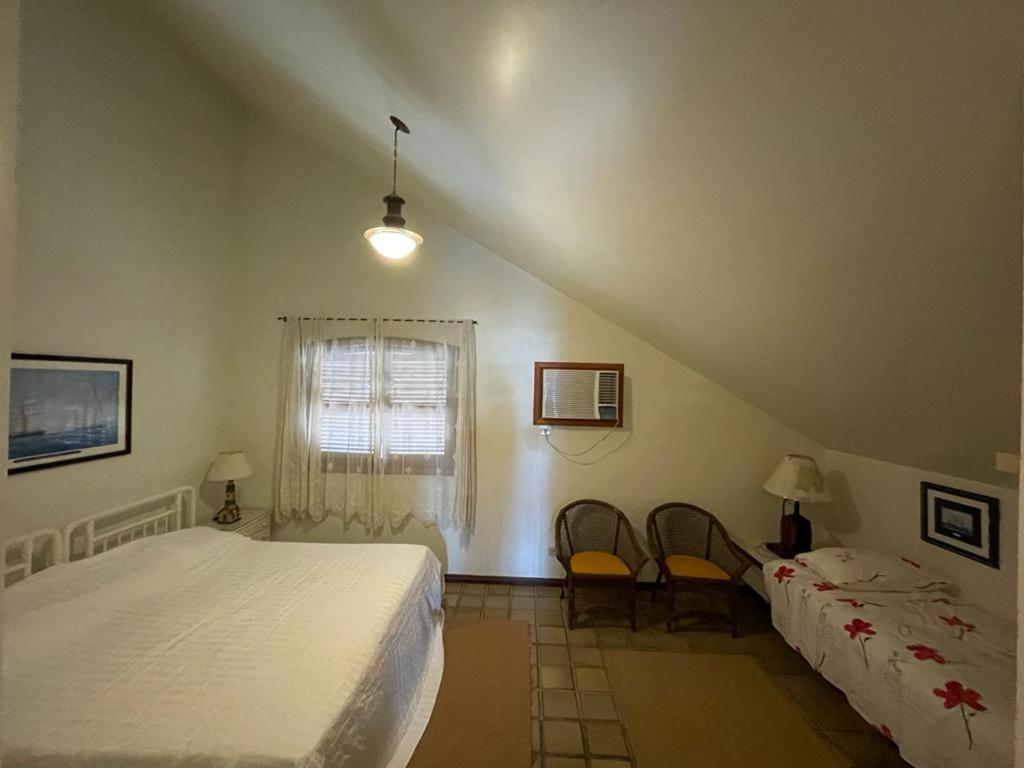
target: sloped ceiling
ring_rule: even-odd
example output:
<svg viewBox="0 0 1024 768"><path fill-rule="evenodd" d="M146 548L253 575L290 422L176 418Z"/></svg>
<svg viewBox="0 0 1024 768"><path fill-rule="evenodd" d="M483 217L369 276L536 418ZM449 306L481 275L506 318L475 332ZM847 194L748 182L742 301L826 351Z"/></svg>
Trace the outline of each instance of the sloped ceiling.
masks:
<svg viewBox="0 0 1024 768"><path fill-rule="evenodd" d="M412 226L419 206L428 206L468 235L829 448L1007 485L1016 479L993 471L995 451L1018 452L1021 343L1021 103L1024 3L1016 2L691 2L453 2L442 0L255 2L248 0L151 0L152 9L237 93L380 177L382 195L389 179L391 112L404 118L414 133L403 141L400 184Z"/></svg>

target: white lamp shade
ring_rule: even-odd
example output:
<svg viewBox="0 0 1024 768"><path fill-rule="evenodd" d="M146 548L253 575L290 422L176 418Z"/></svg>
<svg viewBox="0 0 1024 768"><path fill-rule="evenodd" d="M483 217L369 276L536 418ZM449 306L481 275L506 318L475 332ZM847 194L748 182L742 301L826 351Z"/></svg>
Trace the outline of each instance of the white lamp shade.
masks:
<svg viewBox="0 0 1024 768"><path fill-rule="evenodd" d="M206 481L225 481L241 479L253 475L253 470L243 451L220 452L210 467L206 477Z"/></svg>
<svg viewBox="0 0 1024 768"><path fill-rule="evenodd" d="M794 454L787 454L764 484L763 489L776 496L793 501L815 503L831 501L831 495L826 487L818 466L812 457Z"/></svg>

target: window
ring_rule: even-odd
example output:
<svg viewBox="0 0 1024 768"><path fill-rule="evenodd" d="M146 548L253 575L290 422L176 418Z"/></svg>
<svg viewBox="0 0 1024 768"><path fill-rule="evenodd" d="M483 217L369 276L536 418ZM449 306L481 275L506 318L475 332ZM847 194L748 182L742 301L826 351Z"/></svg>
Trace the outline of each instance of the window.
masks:
<svg viewBox="0 0 1024 768"><path fill-rule="evenodd" d="M364 338L338 339L328 345L322 365L320 439L327 471L345 471L349 463L336 461L341 457L382 460L384 473L451 474L454 469L455 430L457 394L457 348L452 345L388 336L379 346ZM379 384L375 384L375 373L379 370Z"/></svg>

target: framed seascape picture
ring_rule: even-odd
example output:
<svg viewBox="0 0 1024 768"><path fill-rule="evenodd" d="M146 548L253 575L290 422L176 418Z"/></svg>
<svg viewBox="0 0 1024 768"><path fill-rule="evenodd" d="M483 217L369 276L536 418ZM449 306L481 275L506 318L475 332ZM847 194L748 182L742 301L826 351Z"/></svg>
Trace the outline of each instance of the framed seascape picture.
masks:
<svg viewBox="0 0 1024 768"><path fill-rule="evenodd" d="M132 360L13 353L11 357L7 474L13 474L131 453Z"/></svg>
<svg viewBox="0 0 1024 768"><path fill-rule="evenodd" d="M999 501L995 498L926 482L921 482L921 536L923 540L995 568L999 568Z"/></svg>

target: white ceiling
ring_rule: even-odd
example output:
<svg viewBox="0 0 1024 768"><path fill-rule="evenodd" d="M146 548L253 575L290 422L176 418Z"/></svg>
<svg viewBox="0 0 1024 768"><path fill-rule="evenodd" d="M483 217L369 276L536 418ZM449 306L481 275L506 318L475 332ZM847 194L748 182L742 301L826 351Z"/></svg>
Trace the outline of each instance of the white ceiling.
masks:
<svg viewBox="0 0 1024 768"><path fill-rule="evenodd" d="M406 119L414 133L403 141L399 188L410 201L405 213L414 227L417 207L426 205L471 237L829 448L1008 485L1016 478L993 471L995 451L1017 452L1020 417L1022 60L1024 56L1024 2L978 2L682 2L577 0L573 2L336 1L150 0L156 12L241 96L381 177L384 193L390 162L389 113Z"/></svg>

